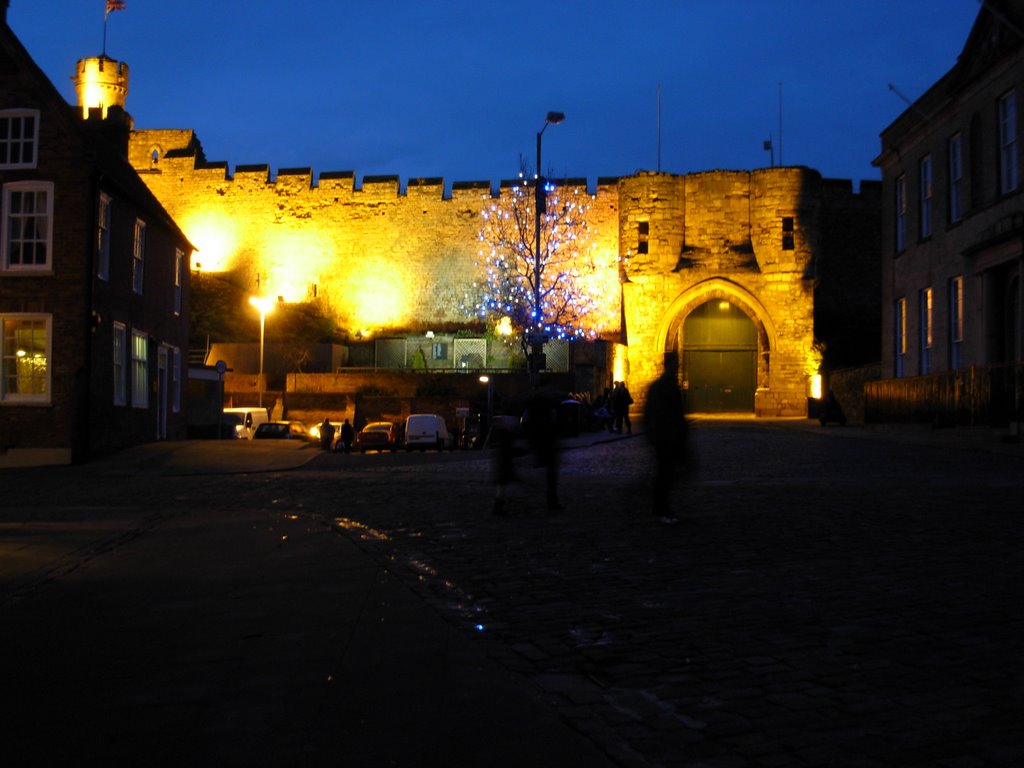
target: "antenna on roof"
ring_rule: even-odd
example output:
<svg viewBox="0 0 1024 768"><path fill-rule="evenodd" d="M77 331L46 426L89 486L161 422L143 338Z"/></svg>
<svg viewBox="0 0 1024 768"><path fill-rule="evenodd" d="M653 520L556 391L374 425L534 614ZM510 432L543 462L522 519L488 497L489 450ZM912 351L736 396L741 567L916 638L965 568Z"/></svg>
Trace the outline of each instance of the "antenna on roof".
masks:
<svg viewBox="0 0 1024 768"><path fill-rule="evenodd" d="M779 166L783 167L782 142L782 82L778 81L778 120L779 124L778 129L778 152Z"/></svg>
<svg viewBox="0 0 1024 768"><path fill-rule="evenodd" d="M889 91L894 93L910 107L916 111L926 122L930 120L931 115L926 113L905 95L893 84L889 82L888 87Z"/></svg>
<svg viewBox="0 0 1024 768"><path fill-rule="evenodd" d="M657 171L661 173L661 89L662 87L660 82L657 87Z"/></svg>

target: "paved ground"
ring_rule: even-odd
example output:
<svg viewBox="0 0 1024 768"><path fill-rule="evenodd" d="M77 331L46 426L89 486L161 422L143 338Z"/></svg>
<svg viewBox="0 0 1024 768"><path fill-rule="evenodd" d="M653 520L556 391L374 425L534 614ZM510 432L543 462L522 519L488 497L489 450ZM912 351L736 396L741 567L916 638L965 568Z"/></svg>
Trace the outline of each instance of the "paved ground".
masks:
<svg viewBox="0 0 1024 768"><path fill-rule="evenodd" d="M484 454L336 456L286 448L258 458L259 472L222 475L214 455L152 451L91 467L5 473L0 512L0 610L4 723L49 755L157 756L165 764L768 766L1014 766L1024 764L1024 516L1024 456L1018 447L944 433L874 433L864 429L811 428L807 422L703 421L693 431L697 468L677 498L684 523L669 529L649 519L646 447L639 437L563 451L562 496L567 510L552 518L542 514L542 477L524 456L508 519L490 516L489 464Z"/></svg>

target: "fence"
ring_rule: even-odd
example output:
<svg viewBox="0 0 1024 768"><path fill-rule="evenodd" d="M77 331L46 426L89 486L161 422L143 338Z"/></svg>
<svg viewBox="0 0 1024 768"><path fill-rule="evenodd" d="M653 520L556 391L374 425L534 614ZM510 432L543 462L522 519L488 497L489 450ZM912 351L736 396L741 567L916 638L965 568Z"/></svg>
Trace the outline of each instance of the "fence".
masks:
<svg viewBox="0 0 1024 768"><path fill-rule="evenodd" d="M865 383L865 421L870 423L903 422L931 423L937 426L984 426L1001 427L1024 420L1024 361L1007 364L972 367L955 371L924 376L870 381Z"/></svg>
<svg viewBox="0 0 1024 768"><path fill-rule="evenodd" d="M351 367L381 370L400 370L429 371L435 373L483 370L520 370L525 368L525 360L516 345L488 338L452 337L379 338L361 347L353 346L349 360ZM553 372L567 372L570 368L569 341L555 340L545 344L546 370Z"/></svg>

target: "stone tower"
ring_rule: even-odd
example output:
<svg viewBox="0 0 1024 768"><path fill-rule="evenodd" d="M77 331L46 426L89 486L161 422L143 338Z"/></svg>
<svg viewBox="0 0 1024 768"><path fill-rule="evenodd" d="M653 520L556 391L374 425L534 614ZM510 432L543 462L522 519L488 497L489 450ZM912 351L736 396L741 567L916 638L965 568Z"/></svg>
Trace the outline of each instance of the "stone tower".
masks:
<svg viewBox="0 0 1024 768"><path fill-rule="evenodd" d="M124 110L128 89L129 69L126 63L116 61L103 55L82 59L77 62L76 74L74 79L78 101L83 113L83 118L88 119L89 109L101 109L101 118L106 119L109 107L118 107Z"/></svg>

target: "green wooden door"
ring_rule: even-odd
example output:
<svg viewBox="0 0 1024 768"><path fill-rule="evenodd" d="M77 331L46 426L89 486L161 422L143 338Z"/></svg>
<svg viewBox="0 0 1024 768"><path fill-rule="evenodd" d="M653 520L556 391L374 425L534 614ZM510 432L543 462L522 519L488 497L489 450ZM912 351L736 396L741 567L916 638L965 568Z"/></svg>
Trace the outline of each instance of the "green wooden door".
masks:
<svg viewBox="0 0 1024 768"><path fill-rule="evenodd" d="M687 317L684 324L684 373L688 383L687 398L687 409L692 412L753 412L756 380L757 331L753 322L740 310L728 302L715 300L700 306Z"/></svg>

